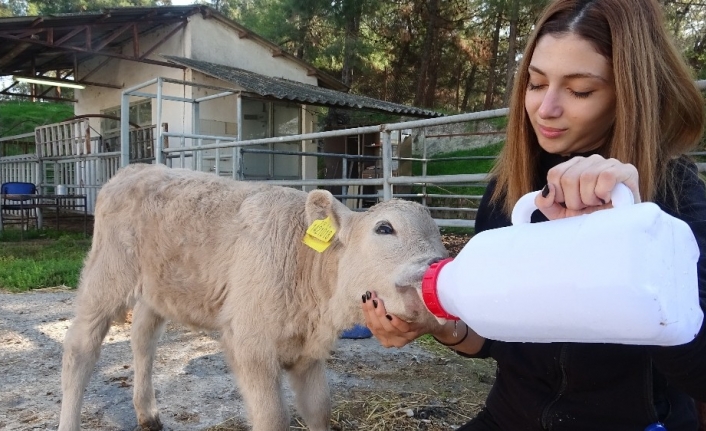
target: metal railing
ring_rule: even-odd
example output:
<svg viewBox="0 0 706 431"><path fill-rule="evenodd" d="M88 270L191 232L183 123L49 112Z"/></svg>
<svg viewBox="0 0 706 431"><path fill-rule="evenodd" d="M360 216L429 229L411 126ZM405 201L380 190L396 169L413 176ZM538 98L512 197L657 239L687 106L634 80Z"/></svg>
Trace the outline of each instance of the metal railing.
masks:
<svg viewBox="0 0 706 431"><path fill-rule="evenodd" d="M452 184L485 184L488 179L488 173L426 176L426 165L434 159L427 158L425 148L421 157L393 157L391 134L397 131L430 127L498 118L507 115L507 109L494 110L430 119L305 134L239 141L230 136L204 135L161 131L162 140L175 140L179 144L166 146L162 149L167 164L171 166L178 160L181 166L190 166L196 170L203 170L203 160L213 160L214 172L220 175L228 174L237 180L245 180L243 165L243 155L247 153L288 155L302 157L340 157L344 166L343 172L347 172L347 163L352 160L379 160L381 164L380 175L375 178L348 178L344 173L343 178L337 179L303 178L299 179L267 179L270 184L292 187L307 188L341 186L344 192L336 196L343 200L350 199L376 199L388 200L393 197L412 198L441 198L444 194L413 193L393 194L393 186L420 186ZM252 147L271 144L294 143L316 142L329 138L346 137L380 132L381 136L381 156L354 155L320 152L266 150ZM393 176L393 161L414 161L422 163L422 175ZM352 186L371 186L382 191L381 193L369 194L349 194L347 189ZM454 220L436 219L440 226L473 226L473 220ZM456 208L445 206L429 207L439 212L444 211L473 212L473 208ZM220 169L223 164L229 165L231 169L225 170ZM479 195L471 195L464 199L478 199Z"/></svg>

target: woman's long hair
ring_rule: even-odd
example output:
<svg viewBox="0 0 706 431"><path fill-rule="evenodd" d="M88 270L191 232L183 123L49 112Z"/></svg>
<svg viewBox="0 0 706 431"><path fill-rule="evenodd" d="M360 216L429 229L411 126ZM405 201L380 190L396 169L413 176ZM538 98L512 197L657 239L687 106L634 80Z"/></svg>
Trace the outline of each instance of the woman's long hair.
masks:
<svg viewBox="0 0 706 431"><path fill-rule="evenodd" d="M666 190L670 184L666 169L669 161L695 148L704 129L704 101L695 83L691 72L666 32L660 6L656 0L556 0L545 9L529 39L516 75L510 106L506 143L492 172L498 181L492 200L502 203L504 211L509 214L516 201L524 194L532 190L540 179L536 178L540 147L525 110L524 100L529 78L528 69L538 39L547 34L558 36L574 34L586 40L611 62L615 79L616 103L616 117L608 142L597 151L605 157L611 157L636 166L640 176L639 184L642 200L652 201L660 190Z"/></svg>

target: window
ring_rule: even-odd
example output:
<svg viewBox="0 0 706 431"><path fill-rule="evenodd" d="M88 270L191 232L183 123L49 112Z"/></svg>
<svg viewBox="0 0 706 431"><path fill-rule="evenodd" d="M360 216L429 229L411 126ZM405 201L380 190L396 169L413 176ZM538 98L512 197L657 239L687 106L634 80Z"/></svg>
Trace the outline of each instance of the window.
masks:
<svg viewBox="0 0 706 431"><path fill-rule="evenodd" d="M118 151L120 147L119 137L120 133L120 121L116 119L106 118L101 118L101 134L106 151ZM129 112L129 121L143 127L148 126L152 124L152 106L151 99L130 103ZM100 111L102 114L120 118L121 110L121 106L111 108Z"/></svg>
<svg viewBox="0 0 706 431"><path fill-rule="evenodd" d="M242 140L248 140L301 134L301 105L272 102L242 98ZM301 166L300 157L296 155L257 153L250 153L246 151L243 156L244 177L251 179L299 179L301 175ZM297 142L250 146L245 149L260 149L280 151L296 152L301 150L301 144Z"/></svg>

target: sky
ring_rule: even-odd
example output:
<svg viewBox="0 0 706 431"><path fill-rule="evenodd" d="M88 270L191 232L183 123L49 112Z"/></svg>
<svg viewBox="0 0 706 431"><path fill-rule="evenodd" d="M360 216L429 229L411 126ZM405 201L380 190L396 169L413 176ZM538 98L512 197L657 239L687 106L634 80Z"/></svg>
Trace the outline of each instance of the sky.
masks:
<svg viewBox="0 0 706 431"><path fill-rule="evenodd" d="M195 2L195 0L172 0L172 5L189 5Z"/></svg>

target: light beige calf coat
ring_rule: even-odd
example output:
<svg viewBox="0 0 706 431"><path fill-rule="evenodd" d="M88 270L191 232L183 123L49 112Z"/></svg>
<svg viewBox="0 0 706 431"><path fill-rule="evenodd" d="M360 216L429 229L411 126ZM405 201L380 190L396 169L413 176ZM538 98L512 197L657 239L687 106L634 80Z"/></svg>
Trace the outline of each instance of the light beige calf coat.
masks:
<svg viewBox="0 0 706 431"><path fill-rule="evenodd" d="M79 430L82 396L100 352L101 344L112 320L134 306L131 340L134 359L134 403L140 427L161 429L151 375L157 341L166 319L221 332L225 354L239 384L254 431L280 431L289 429L289 419L281 388L282 370L287 372L299 412L312 431L329 430L330 400L323 366L341 331L363 321L360 302L365 290L376 290L391 312L410 320L436 322L424 307L417 292L423 272L430 263L446 256L437 228L426 209L418 204L395 200L378 205L364 213L354 213L321 189L310 193L258 183L238 182L199 172L146 165L125 167L102 188L97 200L93 243L82 273L78 292L76 317L67 333L64 345L62 380L63 395L59 431ZM329 216L338 230L331 246L321 254L301 242L311 222Z"/></svg>

